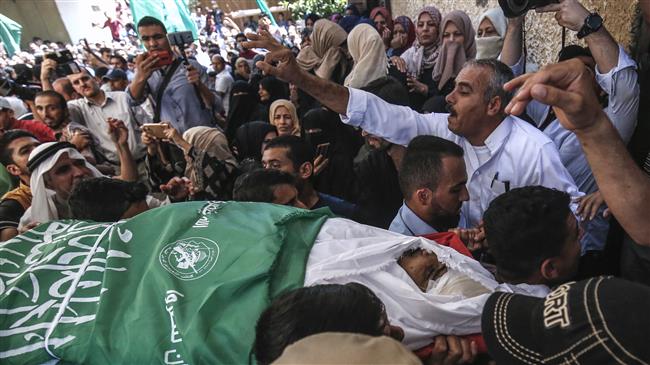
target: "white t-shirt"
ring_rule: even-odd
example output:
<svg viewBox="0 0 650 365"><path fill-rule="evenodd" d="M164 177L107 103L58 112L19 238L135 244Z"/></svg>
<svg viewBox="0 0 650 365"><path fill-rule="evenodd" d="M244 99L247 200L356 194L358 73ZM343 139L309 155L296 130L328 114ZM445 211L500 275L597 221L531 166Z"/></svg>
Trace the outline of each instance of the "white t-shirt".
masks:
<svg viewBox="0 0 650 365"><path fill-rule="evenodd" d="M229 100L232 87L234 80L230 73L225 69L216 75L215 86L215 91L217 91L221 97L224 109L227 115L229 108Z"/></svg>

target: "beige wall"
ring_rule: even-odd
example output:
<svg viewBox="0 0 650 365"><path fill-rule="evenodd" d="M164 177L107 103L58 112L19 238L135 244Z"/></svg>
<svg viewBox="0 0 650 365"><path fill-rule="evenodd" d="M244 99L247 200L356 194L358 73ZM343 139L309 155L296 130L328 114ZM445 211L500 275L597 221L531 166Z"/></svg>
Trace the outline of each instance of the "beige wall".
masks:
<svg viewBox="0 0 650 365"><path fill-rule="evenodd" d="M36 36L54 41L70 41L69 36L61 19L58 9L54 0L0 0L0 13L1 13L22 25L21 48L28 49L28 44L34 36Z"/></svg>
<svg viewBox="0 0 650 365"><path fill-rule="evenodd" d="M555 20L552 14L538 14L531 12L526 16L527 42L529 55L528 60L543 65L555 60L558 52L561 47L561 29ZM581 0L582 4L589 10L595 10L603 17L607 28L617 41L624 45L628 51L633 41L632 31L637 15L637 6L638 0ZM498 6L498 0L391 0L392 16L406 15L412 18L422 6L431 4L437 6L443 14L455 9L464 10L470 15L476 29L478 18L482 12L492 7ZM574 32L567 30L566 44L578 43ZM481 6L476 4L486 4Z"/></svg>

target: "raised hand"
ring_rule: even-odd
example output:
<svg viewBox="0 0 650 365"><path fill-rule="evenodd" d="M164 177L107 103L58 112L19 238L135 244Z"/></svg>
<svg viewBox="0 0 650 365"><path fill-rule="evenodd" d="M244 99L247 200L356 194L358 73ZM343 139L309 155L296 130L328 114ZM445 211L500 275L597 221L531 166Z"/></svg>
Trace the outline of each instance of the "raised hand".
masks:
<svg viewBox="0 0 650 365"><path fill-rule="evenodd" d="M519 115L524 112L527 104L534 99L542 103L552 106L560 122L566 129L576 132L591 127L603 117L604 113L597 98L594 88L594 78L593 71L586 66L583 62L577 59L573 59L544 67L538 73L522 75L505 84L504 89L511 91L519 89L505 110L508 114Z"/></svg>
<svg viewBox="0 0 650 365"><path fill-rule="evenodd" d="M256 66L266 74L275 76L286 82L295 82L303 71L298 65L292 52L287 48L281 45L266 31L260 31L259 34L248 33L246 37L251 40L242 44L248 48L264 48L270 51L265 56L265 61L258 61ZM278 62L276 66L272 66L274 62Z"/></svg>

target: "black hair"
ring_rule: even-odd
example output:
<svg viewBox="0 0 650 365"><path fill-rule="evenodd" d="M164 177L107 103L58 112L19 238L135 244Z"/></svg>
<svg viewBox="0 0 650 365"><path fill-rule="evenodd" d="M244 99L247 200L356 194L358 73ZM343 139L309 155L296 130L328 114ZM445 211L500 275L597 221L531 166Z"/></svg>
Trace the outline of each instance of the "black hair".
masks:
<svg viewBox="0 0 650 365"><path fill-rule="evenodd" d="M163 31L166 35L167 31L165 25L158 19L154 17L148 16L144 17L138 21L137 28L143 27L154 26L160 26L163 30Z"/></svg>
<svg viewBox="0 0 650 365"><path fill-rule="evenodd" d="M409 199L412 194L418 189L425 187L433 191L437 188L442 170L442 158L450 156L462 158L464 154L463 149L454 142L438 137L428 135L416 136L409 144L402 161L398 178L401 190L405 199Z"/></svg>
<svg viewBox="0 0 650 365"><path fill-rule="evenodd" d="M235 40L239 39L237 38L241 38L243 37L245 42L246 40L247 42L247 38L245 34L243 33L238 33L237 35L236 33Z"/></svg>
<svg viewBox="0 0 650 365"><path fill-rule="evenodd" d="M373 81L361 89L371 93L379 97L383 100L391 104L406 106L410 106L408 91L400 81L391 76L387 76Z"/></svg>
<svg viewBox="0 0 650 365"><path fill-rule="evenodd" d="M528 279L540 266L545 259L560 255L568 237L567 226L567 219L570 214L570 196L564 192L540 186L530 186L514 189L495 198L484 213L483 217L486 236L489 241L489 250L496 262L497 272L504 280L515 281Z"/></svg>
<svg viewBox="0 0 650 365"><path fill-rule="evenodd" d="M12 157L13 151L9 146L13 141L19 138L29 137L37 139L33 134L27 131L18 129L14 129L5 132L0 138L0 161L5 167L11 164L15 164L15 163Z"/></svg>
<svg viewBox="0 0 650 365"><path fill-rule="evenodd" d="M99 53L102 54L108 52L108 53L112 53L112 50L111 49L106 47L103 47L99 49Z"/></svg>
<svg viewBox="0 0 650 365"><path fill-rule="evenodd" d="M287 185L296 186L296 182L295 177L288 173L274 169L256 169L238 177L234 184L233 195L233 200L238 201L261 202L271 203L275 200L274 191L275 187L279 185Z"/></svg>
<svg viewBox="0 0 650 365"><path fill-rule="evenodd" d="M67 103L63 95L53 90L44 90L46 91L41 91L35 94L35 98L40 97L52 97L57 99L57 103L59 107L63 110L67 110Z"/></svg>
<svg viewBox="0 0 650 365"><path fill-rule="evenodd" d="M384 307L382 301L369 289L360 283L349 283L344 285L334 284L318 285L296 289L277 297L261 315L257 322L254 352L258 363L264 365L269 364L279 358L286 347L297 341L308 336L325 332L335 332L356 333L374 336L381 336L383 331L381 324L384 313Z"/></svg>
<svg viewBox="0 0 650 365"><path fill-rule="evenodd" d="M122 64L126 66L128 62L127 61L125 58L118 54L112 54L110 58L115 58L119 60Z"/></svg>
<svg viewBox="0 0 650 365"><path fill-rule="evenodd" d="M266 145L265 150L273 148L287 148L287 158L292 161L295 170L297 170L306 162L312 162L314 158L314 153L307 142L299 137L291 135L287 135L283 136L280 136L272 140Z"/></svg>
<svg viewBox="0 0 650 365"><path fill-rule="evenodd" d="M99 222L117 222L129 208L131 204L137 202L145 200L148 193L146 186L142 183L126 181L104 177L99 177L81 180L73 189L68 200L73 219L87 220L91 220Z"/></svg>
<svg viewBox="0 0 650 365"><path fill-rule="evenodd" d="M100 79L104 76L108 74L109 70L109 68L103 66L99 66L101 67L96 68L94 73L95 77Z"/></svg>

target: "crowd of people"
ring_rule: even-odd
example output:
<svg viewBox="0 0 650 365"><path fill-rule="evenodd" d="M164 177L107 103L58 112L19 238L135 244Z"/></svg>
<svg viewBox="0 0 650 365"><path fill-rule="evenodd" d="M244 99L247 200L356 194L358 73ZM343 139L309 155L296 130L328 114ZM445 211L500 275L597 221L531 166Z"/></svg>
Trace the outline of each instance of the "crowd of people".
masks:
<svg viewBox="0 0 650 365"><path fill-rule="evenodd" d="M526 66L522 26L525 15L507 19L500 8L489 9L475 22L461 9L442 14L434 5L425 6L412 18L378 7L363 14L353 5L327 16L308 14L298 22L279 17L275 26L265 14L240 26L218 9L197 9L193 12L200 39L183 50L169 43L164 23L147 15L134 24L106 17L114 43L73 45L34 39L29 50L0 60L11 91L0 99L0 154L6 190L0 202L0 240L7 242L42 224L63 218L115 223L154 208L191 200L257 202L291 206L304 210L326 209L353 222L395 232L393 237L424 236L463 254L449 262L449 252L410 246L409 250L386 249L414 290L478 304L444 307L448 317L478 306L482 336L465 336L465 328L434 325L429 343L419 343L418 305L406 306L377 281L317 281L308 265L306 286L277 295L257 320L253 354L258 363L469 363L649 363L650 349L644 343L649 327L641 308L650 304L650 210L650 180L626 149L644 115L639 114L641 92L636 63L612 37L599 16L575 0L561 0L536 11L554 13L559 25L577 33L587 46L569 45L560 51L557 61L532 74ZM50 56L67 49L73 59ZM487 301L471 300L492 293ZM446 318L441 323L464 323Z"/></svg>

